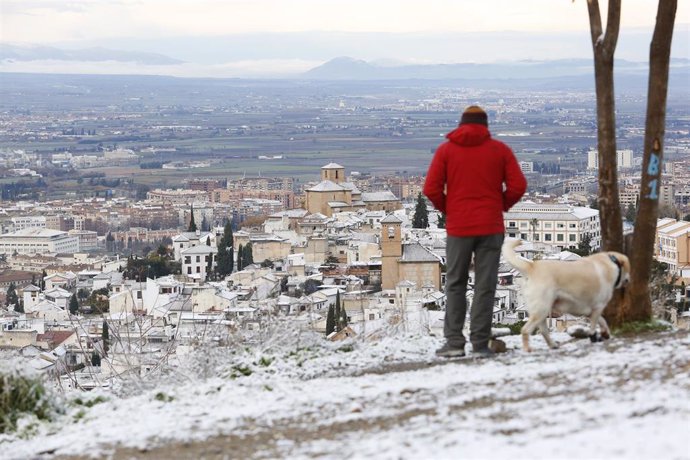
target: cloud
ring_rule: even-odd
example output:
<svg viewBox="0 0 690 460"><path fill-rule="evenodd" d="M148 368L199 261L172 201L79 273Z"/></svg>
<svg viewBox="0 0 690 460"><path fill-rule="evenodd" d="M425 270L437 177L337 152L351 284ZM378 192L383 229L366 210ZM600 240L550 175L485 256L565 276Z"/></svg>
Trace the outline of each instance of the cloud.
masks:
<svg viewBox="0 0 690 460"><path fill-rule="evenodd" d="M232 34L322 31L398 33L467 32L507 30L536 32L587 31L589 27L585 0L570 2L566 0L492 0L480 2L472 0L340 0L40 0L2 0L2 41L44 43L69 40L92 40L106 38L149 38L179 36L222 36ZM655 3L648 0L627 0L621 19L621 28L653 26L656 13ZM690 10L689 2L679 2L677 18L687 18Z"/></svg>
<svg viewBox="0 0 690 460"><path fill-rule="evenodd" d="M313 61L294 59L264 59L262 60L242 60L210 65L187 63L171 65L145 65L132 62L106 61L73 61L51 60L19 61L4 60L0 62L0 72L21 73L80 74L115 75L162 75L180 77L245 78L273 78L294 76L302 73L321 64L321 61Z"/></svg>

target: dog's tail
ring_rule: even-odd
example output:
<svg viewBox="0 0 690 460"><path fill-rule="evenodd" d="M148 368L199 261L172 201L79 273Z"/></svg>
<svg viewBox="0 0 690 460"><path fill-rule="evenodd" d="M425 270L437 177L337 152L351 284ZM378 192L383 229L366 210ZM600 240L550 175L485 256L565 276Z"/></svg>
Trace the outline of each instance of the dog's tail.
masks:
<svg viewBox="0 0 690 460"><path fill-rule="evenodd" d="M502 253L504 257L510 264L524 275L528 275L532 270L533 262L521 257L515 252L515 248L523 242L518 239L508 239L503 243Z"/></svg>

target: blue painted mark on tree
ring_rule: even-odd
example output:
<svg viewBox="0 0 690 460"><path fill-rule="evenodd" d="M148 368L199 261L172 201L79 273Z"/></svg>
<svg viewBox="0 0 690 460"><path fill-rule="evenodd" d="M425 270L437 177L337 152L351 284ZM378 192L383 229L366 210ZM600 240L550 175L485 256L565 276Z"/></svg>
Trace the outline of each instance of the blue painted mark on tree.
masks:
<svg viewBox="0 0 690 460"><path fill-rule="evenodd" d="M655 153L651 153L650 159L647 170L647 174L655 176L659 174L660 165L660 161L659 156ZM658 200L658 179L652 179L648 184L650 192L645 197L649 199Z"/></svg>

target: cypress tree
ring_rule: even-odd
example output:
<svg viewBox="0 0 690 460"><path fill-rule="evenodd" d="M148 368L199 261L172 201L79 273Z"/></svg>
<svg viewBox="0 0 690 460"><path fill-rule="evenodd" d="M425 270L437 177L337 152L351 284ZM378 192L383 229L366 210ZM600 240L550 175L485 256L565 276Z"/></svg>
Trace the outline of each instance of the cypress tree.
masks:
<svg viewBox="0 0 690 460"><path fill-rule="evenodd" d="M327 336L333 332L334 332L335 328L335 315L334 306L330 305L328 310L326 324L326 334Z"/></svg>
<svg viewBox="0 0 690 460"><path fill-rule="evenodd" d="M101 335L104 356L107 356L107 354L109 350L110 341L109 336L109 331L108 324L104 319L102 327L102 337Z"/></svg>
<svg viewBox="0 0 690 460"><path fill-rule="evenodd" d="M15 311L18 307L20 309L18 296L16 292L15 282L11 282L7 290L6 297L6 304L7 306L12 305L14 305Z"/></svg>
<svg viewBox="0 0 690 460"><path fill-rule="evenodd" d="M191 209L190 214L191 214L190 221L188 229L189 232L196 232L197 228L195 221L194 214L193 205L191 205Z"/></svg>
<svg viewBox="0 0 690 460"><path fill-rule="evenodd" d="M426 228L429 226L427 206L422 194L419 192L417 199L413 221L412 226L419 229Z"/></svg>
<svg viewBox="0 0 690 460"><path fill-rule="evenodd" d="M340 297L340 293L338 289L336 296L336 299L334 311L335 330L340 332L341 310Z"/></svg>
<svg viewBox="0 0 690 460"><path fill-rule="evenodd" d="M216 270L219 276L224 277L232 273L234 262L234 252L233 254L234 239L232 229L230 222L226 222L223 235L217 245L218 249L216 260Z"/></svg>
<svg viewBox="0 0 690 460"><path fill-rule="evenodd" d="M253 258L253 253L252 246L251 242L248 242L244 249L242 260L243 262L243 267L245 267L249 265L254 263Z"/></svg>
<svg viewBox="0 0 690 460"><path fill-rule="evenodd" d="M341 310L340 326L340 330L343 330L348 324L348 318L346 309L343 307Z"/></svg>
<svg viewBox="0 0 690 460"><path fill-rule="evenodd" d="M242 244L239 244L238 248L237 257L237 270L240 271L244 268L243 255L244 257L244 248Z"/></svg>
<svg viewBox="0 0 690 460"><path fill-rule="evenodd" d="M75 315L78 313L79 307L78 299L76 294L73 294L71 298L70 299L69 308L70 314Z"/></svg>

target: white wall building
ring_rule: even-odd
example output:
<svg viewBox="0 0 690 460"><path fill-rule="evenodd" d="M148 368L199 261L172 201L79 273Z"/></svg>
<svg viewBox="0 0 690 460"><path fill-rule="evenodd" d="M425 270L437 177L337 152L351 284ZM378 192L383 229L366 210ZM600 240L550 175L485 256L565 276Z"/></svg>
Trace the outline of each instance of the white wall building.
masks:
<svg viewBox="0 0 690 460"><path fill-rule="evenodd" d="M622 150L617 150L617 164L618 168L631 168L634 166L633 157L633 151L630 149L624 149ZM598 158L598 150L590 150L588 153L588 159L587 168L591 170L598 169L599 165Z"/></svg>
<svg viewBox="0 0 690 460"><path fill-rule="evenodd" d="M196 232L184 232L172 238L175 261L182 261L182 251L189 248L201 245L206 245L209 238L212 247L217 247L216 238L216 234L213 232L202 232L197 230Z"/></svg>
<svg viewBox="0 0 690 460"><path fill-rule="evenodd" d="M216 255L218 251L217 247L202 244L185 249L181 251L182 267L182 273L192 279L199 282L204 282L208 275L209 257L212 271L216 265Z"/></svg>
<svg viewBox="0 0 690 460"><path fill-rule="evenodd" d="M11 223L12 221L14 231L23 230L27 228L46 228L46 216L17 216L11 218Z"/></svg>
<svg viewBox="0 0 690 460"><path fill-rule="evenodd" d="M590 236L592 250L601 246L601 230L598 210L561 204L538 204L530 202L520 202L508 212L504 213L504 220L507 236L533 242L541 243L563 249L576 248L586 233Z"/></svg>
<svg viewBox="0 0 690 460"><path fill-rule="evenodd" d="M68 234L62 231L38 228L27 228L14 232L0 235L0 254L45 254L54 253L71 254L79 252L79 238Z"/></svg>
<svg viewBox="0 0 690 460"><path fill-rule="evenodd" d="M521 169L523 173L533 173L534 171L534 163L530 161L520 161L519 163L520 169Z"/></svg>

